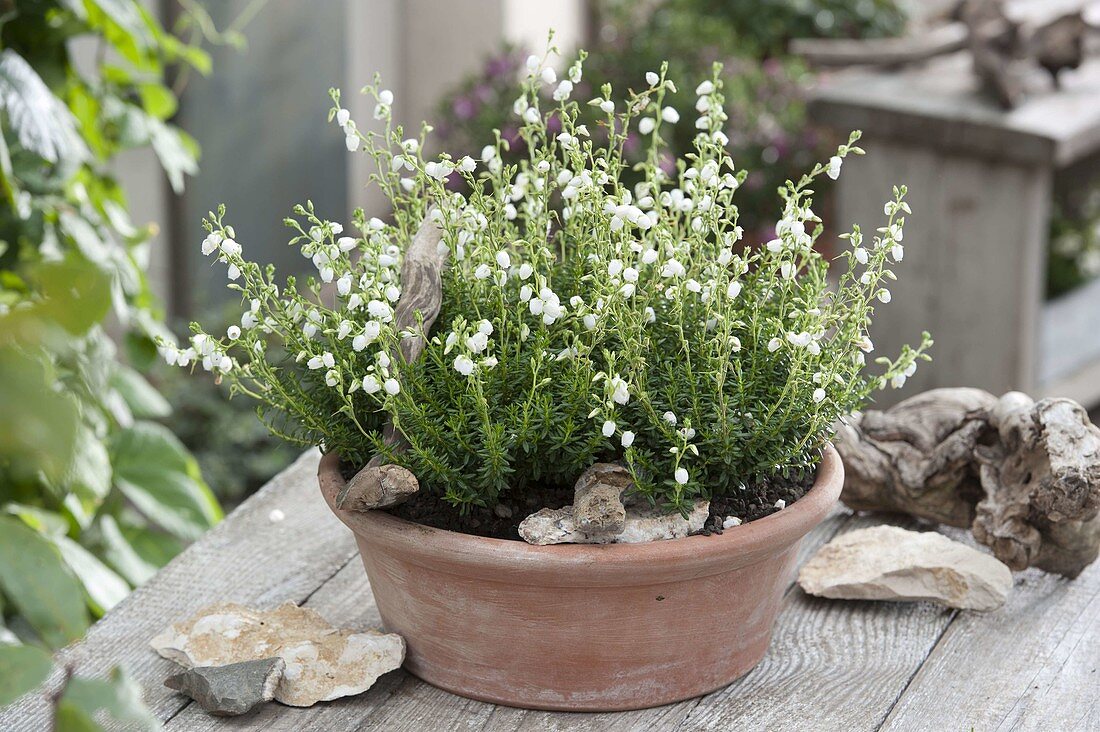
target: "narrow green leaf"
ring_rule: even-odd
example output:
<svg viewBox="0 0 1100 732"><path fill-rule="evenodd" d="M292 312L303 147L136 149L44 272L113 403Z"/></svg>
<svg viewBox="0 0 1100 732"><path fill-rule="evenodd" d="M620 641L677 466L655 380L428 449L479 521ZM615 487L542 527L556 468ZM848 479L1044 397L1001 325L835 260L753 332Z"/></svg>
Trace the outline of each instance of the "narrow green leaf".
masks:
<svg viewBox="0 0 1100 732"><path fill-rule="evenodd" d="M0 587L16 609L51 647L60 647L80 637L89 624L81 584L66 566L56 546L15 518L0 515Z"/></svg>
<svg viewBox="0 0 1100 732"><path fill-rule="evenodd" d="M49 653L39 647L23 645L0 645L0 708L4 707L42 684L48 676L52 667L52 661Z"/></svg>
<svg viewBox="0 0 1100 732"><path fill-rule="evenodd" d="M41 534L51 537L66 535L69 529L69 522L60 514L38 507L14 502L3 505L3 509L5 513L18 517L29 527Z"/></svg>
<svg viewBox="0 0 1100 732"><path fill-rule="evenodd" d="M79 499L84 513L90 516L94 513L110 491L112 470L107 449L89 428L82 426L77 432L73 459L70 469L61 485L70 491Z"/></svg>
<svg viewBox="0 0 1100 732"><path fill-rule="evenodd" d="M91 609L97 616L101 616L120 602L130 593L131 589L126 581L80 544L62 535L53 539L66 563L83 585Z"/></svg>
<svg viewBox="0 0 1100 732"><path fill-rule="evenodd" d="M54 729L58 732L81 732L104 729L94 721L97 717L105 717L113 724L107 724L111 729L120 728L137 732L160 730L162 725L144 704L141 686L117 667L112 671L110 680L75 677L70 680L60 700Z"/></svg>
<svg viewBox="0 0 1100 732"><path fill-rule="evenodd" d="M176 112L178 105L175 95L161 83L145 83L138 87L141 99L146 112L163 121L168 119Z"/></svg>
<svg viewBox="0 0 1100 732"><path fill-rule="evenodd" d="M162 418L171 413L171 406L167 401L143 376L133 369L121 364L116 364L111 377L111 384L121 395L136 418Z"/></svg>
<svg viewBox="0 0 1100 732"><path fill-rule="evenodd" d="M151 578L162 564L152 562L145 558L123 533L114 517L110 515L102 515L99 520L100 537L103 546L102 553L106 561L133 586L138 586Z"/></svg>
<svg viewBox="0 0 1100 732"><path fill-rule="evenodd" d="M184 176L194 176L198 171L197 156L197 146L192 139L180 130L151 116L148 120L149 124L150 142L168 177L174 192L178 194L184 191Z"/></svg>
<svg viewBox="0 0 1100 732"><path fill-rule="evenodd" d="M138 422L130 428L121 431L113 442L115 484L131 503L149 519L179 537L190 540L198 538L222 517L221 510L209 488L201 479L197 463L173 434L161 425L148 422Z"/></svg>

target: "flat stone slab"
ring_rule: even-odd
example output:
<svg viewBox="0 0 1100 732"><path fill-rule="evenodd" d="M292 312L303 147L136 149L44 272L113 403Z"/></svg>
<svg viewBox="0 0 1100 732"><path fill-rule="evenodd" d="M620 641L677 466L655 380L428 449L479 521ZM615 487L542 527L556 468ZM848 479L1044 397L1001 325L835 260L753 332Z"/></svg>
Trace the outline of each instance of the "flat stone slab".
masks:
<svg viewBox="0 0 1100 732"><path fill-rule="evenodd" d="M272 610L258 610L235 603L222 602L207 607L188 620L173 624L152 639L151 645L160 655L185 667L219 666L274 657L283 659L285 669L275 691L274 699L290 706L310 706L315 703L358 694L370 688L380 675L400 667L406 653L402 636L371 631L359 632L335 628L314 610L287 603Z"/></svg>
<svg viewBox="0 0 1100 732"><path fill-rule="evenodd" d="M834 539L819 550L800 570L798 581L803 590L812 595L840 599L909 601L930 601L954 608L976 610L993 610L1003 605L1013 585L1011 570L996 558L934 532L917 532L891 526L878 526L849 532Z"/></svg>

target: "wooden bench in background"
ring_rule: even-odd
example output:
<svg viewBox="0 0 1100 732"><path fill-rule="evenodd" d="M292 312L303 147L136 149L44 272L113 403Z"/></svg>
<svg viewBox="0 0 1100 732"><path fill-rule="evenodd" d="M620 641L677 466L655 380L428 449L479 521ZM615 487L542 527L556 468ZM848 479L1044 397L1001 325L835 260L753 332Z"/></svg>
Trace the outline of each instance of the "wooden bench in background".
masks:
<svg viewBox="0 0 1100 732"><path fill-rule="evenodd" d="M1046 265L1052 200L1056 190L1100 184L1100 57L1086 62L1079 70L1062 72L1062 89L1034 94L1018 108L1007 112L981 93L966 53L936 59L925 66L899 71L855 71L838 74L815 91L809 118L846 136L851 129L863 129L866 158L849 158L837 185L834 221L845 229L855 222L868 236L884 224L883 207L893 185L906 184L913 213L905 222L905 260L896 268L900 279L892 288L894 303L877 311L871 334L879 353L894 356L903 343L919 343L922 329L932 332L934 365L918 370L903 392L882 394L882 406L934 387L975 386L999 395L1014 388L1038 396L1065 396L1092 408L1100 403L1100 279L1052 301L1045 301Z"/></svg>

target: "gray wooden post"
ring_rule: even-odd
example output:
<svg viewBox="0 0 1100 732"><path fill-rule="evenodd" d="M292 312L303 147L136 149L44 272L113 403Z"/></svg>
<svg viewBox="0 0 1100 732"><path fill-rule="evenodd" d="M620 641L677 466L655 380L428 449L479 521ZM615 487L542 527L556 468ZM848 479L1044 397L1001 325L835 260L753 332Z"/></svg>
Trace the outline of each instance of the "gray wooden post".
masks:
<svg viewBox="0 0 1100 732"><path fill-rule="evenodd" d="M872 333L878 352L891 355L905 343L919 342L921 329L932 331L934 362L918 372L905 389L879 400L888 403L921 390L942 386L977 386L998 394L1011 389L1068 396L1087 404L1100 400L1100 285L1088 286L1050 304L1044 298L1048 231L1054 182L1060 171L1100 154L1100 60L1063 75L1063 89L1037 94L1016 110L1005 112L979 92L966 55L960 54L903 72L855 72L838 75L821 86L811 103L811 119L841 131L863 129L866 158L849 158L836 191L835 223L843 229L856 222L868 234L884 223L882 206L895 184L907 184L913 215L907 220L905 260L896 268L899 277L890 306L880 306Z"/></svg>

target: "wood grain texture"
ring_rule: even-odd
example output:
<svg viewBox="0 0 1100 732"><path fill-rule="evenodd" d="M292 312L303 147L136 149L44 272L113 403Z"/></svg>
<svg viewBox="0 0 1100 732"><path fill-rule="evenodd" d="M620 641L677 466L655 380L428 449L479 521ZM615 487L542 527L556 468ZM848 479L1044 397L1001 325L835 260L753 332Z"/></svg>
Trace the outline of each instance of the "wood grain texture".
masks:
<svg viewBox="0 0 1100 732"><path fill-rule="evenodd" d="M1030 94L1026 102L1011 111L1002 110L994 99L981 93L979 78L972 72L970 55L964 52L936 59L923 66L897 72L856 70L835 75L814 92L809 111L812 120L845 130L860 129L870 134L935 149L949 154L1013 162L1024 165L1065 167L1089 156L1100 147L1100 58L1089 59L1079 69L1061 74L1062 88Z"/></svg>
<svg viewBox="0 0 1100 732"><path fill-rule="evenodd" d="M989 614L962 614L951 624L886 720L883 729L891 732L960 729L993 730L1100 730L1100 565L1094 564L1073 581L1032 569L1017 575L1015 587L1005 606Z"/></svg>
<svg viewBox="0 0 1100 732"><path fill-rule="evenodd" d="M838 182L836 221L845 228L857 223L865 233L883 225L883 202L894 185L906 184L913 215L905 217L905 260L895 267L899 280L891 285L894 303L877 307L870 335L879 354L897 354L904 344L919 343L923 329L932 333L934 366L920 367L903 389L884 392L875 400L880 408L930 388L968 385L999 394L1015 389L1030 391L1036 384L1036 329L1040 312L1051 190L1051 169L949 154L932 147L904 144L886 137L867 134L861 144L869 154L849 160Z"/></svg>
<svg viewBox="0 0 1100 732"><path fill-rule="evenodd" d="M165 677L179 669L149 648L149 640L169 623L186 617L218 599L270 607L287 600L301 602L356 555L355 542L319 497L316 480L317 452L311 450L238 508L227 519L175 559L91 628L85 638L58 653L59 663L71 665L78 675L105 676L115 665L123 665L144 688L146 700L156 717L167 720L183 706L187 700L162 685ZM45 695L57 685L61 672L57 668L41 690L0 711L0 730L7 732L39 732L49 728L49 710ZM274 508L284 512L285 520L273 523L268 516Z"/></svg>
<svg viewBox="0 0 1100 732"><path fill-rule="evenodd" d="M305 730L331 731L368 729L393 730L479 729L490 730L648 730L659 722L671 729L681 722L696 704L695 700L658 709L614 714L568 714L533 711L501 707L461 698L428 685L400 669L385 676L365 694L304 709L295 709L276 704L268 705L246 718L228 719L211 717L191 703L167 723L167 729L194 732L211 732L217 730L262 730L274 732ZM306 604L335 624L358 628L377 627L379 619L363 568L357 558L351 561L311 596ZM849 518L849 513L839 508L804 541L799 558L800 564L832 537Z"/></svg>

